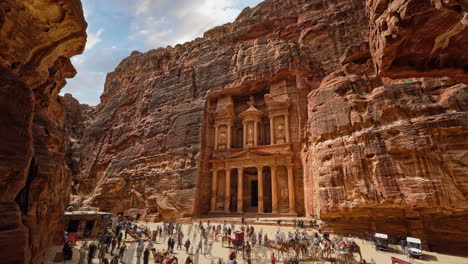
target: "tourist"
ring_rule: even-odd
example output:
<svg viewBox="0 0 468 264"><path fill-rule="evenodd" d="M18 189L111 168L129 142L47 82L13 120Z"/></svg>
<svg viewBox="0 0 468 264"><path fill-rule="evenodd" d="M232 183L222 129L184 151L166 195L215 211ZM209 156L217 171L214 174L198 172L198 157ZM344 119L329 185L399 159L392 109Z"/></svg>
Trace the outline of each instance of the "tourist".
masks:
<svg viewBox="0 0 468 264"><path fill-rule="evenodd" d="M85 261L87 249L87 242L86 240L79 250L80 257L79 258L78 264L85 264Z"/></svg>
<svg viewBox="0 0 468 264"><path fill-rule="evenodd" d="M149 252L148 248L146 248L143 255L143 262L144 264L148 264L149 262Z"/></svg>
<svg viewBox="0 0 468 264"><path fill-rule="evenodd" d="M228 259L225 263L226 264L237 264L236 257L236 251L231 251L231 252Z"/></svg>
<svg viewBox="0 0 468 264"><path fill-rule="evenodd" d="M119 231L118 237L117 235L118 244L117 248L120 248L123 236L121 231L120 233Z"/></svg>
<svg viewBox="0 0 468 264"><path fill-rule="evenodd" d="M249 242L246 242L245 245L245 250L247 257L248 261L250 258L251 247Z"/></svg>
<svg viewBox="0 0 468 264"><path fill-rule="evenodd" d="M108 259L105 257L104 257L102 261L102 264L110 264Z"/></svg>
<svg viewBox="0 0 468 264"><path fill-rule="evenodd" d="M111 255L114 255L114 253L113 253L116 247L117 243L117 241L115 237L114 237L111 242Z"/></svg>
<svg viewBox="0 0 468 264"><path fill-rule="evenodd" d="M272 253L271 256L271 264L275 264L276 263L276 259L274 253Z"/></svg>
<svg viewBox="0 0 468 264"><path fill-rule="evenodd" d="M191 259L189 255L186 259L185 264L193 264L194 263L192 259Z"/></svg>
<svg viewBox="0 0 468 264"><path fill-rule="evenodd" d="M106 233L104 237L105 237L106 251L108 254L109 252L109 248L111 244L112 240L111 235L108 233Z"/></svg>
<svg viewBox="0 0 468 264"><path fill-rule="evenodd" d="M119 258L122 259L125 251L126 249L126 244L125 241L119 251Z"/></svg>
<svg viewBox="0 0 468 264"><path fill-rule="evenodd" d="M106 247L104 243L102 243L99 249L99 255L98 257L101 264L103 259L104 259L106 251Z"/></svg>
<svg viewBox="0 0 468 264"><path fill-rule="evenodd" d="M191 239L187 239L185 243L186 252L188 255L188 251L191 243L190 240Z"/></svg>
<svg viewBox="0 0 468 264"><path fill-rule="evenodd" d="M63 252L63 259L66 260L72 260L73 254L71 241L67 241L64 245L62 252Z"/></svg>
<svg viewBox="0 0 468 264"><path fill-rule="evenodd" d="M111 264L119 264L119 259L117 255L115 255L112 259L110 263Z"/></svg>
<svg viewBox="0 0 468 264"><path fill-rule="evenodd" d="M182 232L179 232L178 237L178 245L177 249L181 249L182 245L183 238L184 236Z"/></svg>
<svg viewBox="0 0 468 264"><path fill-rule="evenodd" d="M208 240L209 239L205 238L204 243L204 255L206 256L208 249Z"/></svg>
<svg viewBox="0 0 468 264"><path fill-rule="evenodd" d="M88 256L88 264L92 264L92 260L95 256L95 253L97 248L93 242L92 242L89 247Z"/></svg>
<svg viewBox="0 0 468 264"><path fill-rule="evenodd" d="M198 254L201 249L202 251L202 239L200 238L197 248L196 253Z"/></svg>
<svg viewBox="0 0 468 264"><path fill-rule="evenodd" d="M139 264L143 251L143 247L142 246L138 246L136 252L137 250L137 260Z"/></svg>

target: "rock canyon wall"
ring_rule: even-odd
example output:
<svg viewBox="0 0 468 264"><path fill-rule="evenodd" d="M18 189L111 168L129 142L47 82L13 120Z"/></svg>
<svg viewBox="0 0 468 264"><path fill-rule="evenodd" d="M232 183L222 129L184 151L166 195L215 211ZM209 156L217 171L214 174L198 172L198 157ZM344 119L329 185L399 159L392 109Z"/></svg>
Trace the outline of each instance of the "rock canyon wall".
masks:
<svg viewBox="0 0 468 264"><path fill-rule="evenodd" d="M379 231L397 235L413 235L423 238L425 245L435 250L449 250L446 246L448 239L460 241L452 250L459 253L468 246L467 156L467 53L466 4L462 1L343 1L267 0L252 8L246 8L234 22L207 31L203 37L188 43L141 53L135 51L108 75L100 104L93 109L77 107L83 111L92 111L94 116L91 120L73 113L70 122L82 132L74 135L69 162L74 173L75 185L74 204L95 206L107 211L122 212L130 208L146 209L146 219L171 219L191 214L204 215L209 212L211 185L210 159L213 153L213 102L223 95L247 97L286 82L284 93L293 99L295 120L291 131L297 131L291 146L296 176L295 180L297 213L318 216L325 220L328 228L338 232L355 233ZM67 112L77 113L76 102L66 101ZM83 127L76 125L81 118L89 123Z"/></svg>
<svg viewBox="0 0 468 264"><path fill-rule="evenodd" d="M68 58L83 51L86 40L86 26L80 0L62 1L20 1L8 0L0 2L0 116L1 120L0 139L0 184L3 188L0 192L0 247L2 251L0 263L43 263L45 249L53 245L61 245L63 241L64 209L67 204L71 186L70 175L65 159L65 142L63 132L63 122L64 112L58 98L59 91L65 84L65 78L73 77L76 73Z"/></svg>
<svg viewBox="0 0 468 264"><path fill-rule="evenodd" d="M95 206L111 212L122 212L130 208L147 208L147 215L167 219L193 213L202 214L208 213L211 178L209 163L213 147L209 142L211 118L208 109L207 99L226 93L247 95L285 80L293 86L286 90L296 103L294 125L299 134L294 138L293 149L297 170L301 176L296 178L296 186L302 188L301 150L306 117L307 93L318 84L323 76L338 68L340 56L348 46L367 38L367 21L362 12L365 8L362 1L266 1L253 8L246 8L234 22L209 30L203 37L182 45L154 50L144 53L134 52L119 65L116 70L108 75L100 104L95 109L95 117L78 144L75 154L78 158L78 195L77 204ZM305 214L303 202L303 190L296 192L298 213Z"/></svg>

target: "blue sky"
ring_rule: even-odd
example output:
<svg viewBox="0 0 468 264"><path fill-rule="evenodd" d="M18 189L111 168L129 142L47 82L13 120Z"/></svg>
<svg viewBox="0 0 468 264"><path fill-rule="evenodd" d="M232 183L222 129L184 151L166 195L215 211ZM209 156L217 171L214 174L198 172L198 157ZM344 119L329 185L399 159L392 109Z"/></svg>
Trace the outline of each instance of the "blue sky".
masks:
<svg viewBox="0 0 468 264"><path fill-rule="evenodd" d="M82 0L85 16L88 23L88 40L83 54L72 58L72 62L78 72L74 79L67 79L68 85L62 89L61 94L70 93L82 103L94 105L99 103L99 98L103 90L106 74L114 70L121 60L126 57L134 50L145 52L151 49L185 42L201 36L208 29L234 20L244 7L255 7L262 0Z"/></svg>

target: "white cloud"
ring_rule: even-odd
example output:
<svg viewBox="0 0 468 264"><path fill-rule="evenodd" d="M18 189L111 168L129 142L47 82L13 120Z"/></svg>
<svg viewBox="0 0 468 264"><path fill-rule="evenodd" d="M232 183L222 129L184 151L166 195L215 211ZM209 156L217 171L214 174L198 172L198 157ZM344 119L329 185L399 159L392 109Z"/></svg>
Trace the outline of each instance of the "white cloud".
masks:
<svg viewBox="0 0 468 264"><path fill-rule="evenodd" d="M61 94L71 93L82 103L93 105L98 104L103 90L106 74L114 70L117 65L134 50L144 51L149 49L184 43L202 35L206 31L216 26L233 21L243 8L248 5L252 6L258 4L262 0L97 0L82 0L85 16L88 23L88 39L84 54L71 58L78 73L73 79L69 79L66 87L62 90Z"/></svg>
<svg viewBox="0 0 468 264"><path fill-rule="evenodd" d="M102 40L101 36L104 30L105 29L101 28L96 32L87 32L88 36L86 45L85 50L85 51L89 51L90 50L97 44L102 41Z"/></svg>
<svg viewBox="0 0 468 264"><path fill-rule="evenodd" d="M132 25L132 33L129 39L137 41L143 41L151 48L156 48L162 46L173 45L192 40L203 35L203 33L211 28L234 20L241 10L239 6L239 0L175 0L171 1L153 0L135 0L135 10L134 8L135 19ZM254 3L259 2L254 0Z"/></svg>

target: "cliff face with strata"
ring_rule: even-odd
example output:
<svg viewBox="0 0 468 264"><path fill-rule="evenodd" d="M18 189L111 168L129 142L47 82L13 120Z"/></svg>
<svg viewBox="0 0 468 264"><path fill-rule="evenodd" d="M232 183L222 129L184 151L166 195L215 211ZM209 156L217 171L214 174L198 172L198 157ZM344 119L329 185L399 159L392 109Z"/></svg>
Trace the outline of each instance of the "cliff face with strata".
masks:
<svg viewBox="0 0 468 264"><path fill-rule="evenodd" d="M63 244L63 214L70 192L70 174L65 161L65 142L63 134L63 109L58 99L58 93L65 84L65 78L73 77L76 72L70 62L70 57L83 51L86 40L86 26L80 1L13 1L8 0L0 2L0 79L0 114L2 122L0 133L0 184L3 188L0 194L0 246L3 250L0 263L42 263L45 249L53 245Z"/></svg>
<svg viewBox="0 0 468 264"><path fill-rule="evenodd" d="M206 102L210 95L225 91L253 89L268 86L280 80L290 80L298 87L299 109L299 125L301 133L306 122L306 96L325 74L335 70L339 64L339 57L348 46L367 37L367 22L362 13L364 6L361 1L296 1L267 1L254 8L246 8L234 22L209 30L204 37L182 45L154 50L144 53L134 52L119 65L116 70L107 76L105 90L96 109L96 117L86 129L77 152L81 165L77 178L80 184L78 191L83 198L81 204L96 206L112 212L122 212L129 208L148 208L148 215L165 218L178 217L188 213L208 213L211 178L208 163L212 147L205 144L207 135L204 129L207 123ZM300 165L301 136L295 141L296 161ZM298 198L299 213L304 214L303 196ZM302 186L302 178L298 178L297 186Z"/></svg>
<svg viewBox="0 0 468 264"><path fill-rule="evenodd" d="M189 43L142 53L134 52L107 76L105 90L95 111L96 116L86 128L74 150L78 204L92 205L111 212L122 212L130 208L146 208L148 217L169 219L193 213L204 214L208 213L211 180L209 162L212 146L207 143L209 118L207 102L213 96L231 92L241 93L270 86L284 79L296 86L299 135L293 142L293 148L302 147L302 152L294 152L296 161L302 161L303 175L299 183L303 197L298 198L298 214L318 216L327 221L327 227L340 232L359 233L372 230L398 235L420 236L431 249L446 250L447 239L458 239L460 243L450 249L460 252L466 245L467 231L455 226L467 226L467 157L466 153L467 119L466 54L458 52L466 45L466 6L458 1L432 1L425 3L418 1L282 1L270 0L244 10L234 22L210 30L201 38Z"/></svg>
<svg viewBox="0 0 468 264"><path fill-rule="evenodd" d="M370 18L370 48L365 44L350 47L342 57L342 69L323 78L321 85L308 95L308 140L304 150L306 198L307 211L327 221L325 227L336 231L357 234L368 231L377 231L396 235L410 235L423 238L424 248L461 253L467 247L466 230L458 227L467 226L467 150L467 85L447 78L432 79L426 78L390 79L375 77L374 69L382 76L401 78L428 76L449 76L459 81L466 81L466 53L460 54L460 46L466 47L466 7L457 1L433 2L424 4L417 1L367 1L367 8Z"/></svg>

